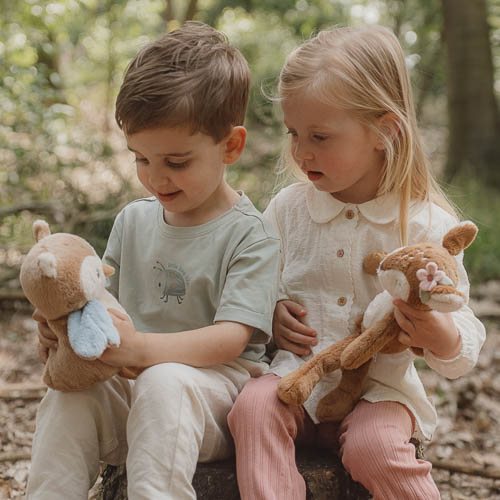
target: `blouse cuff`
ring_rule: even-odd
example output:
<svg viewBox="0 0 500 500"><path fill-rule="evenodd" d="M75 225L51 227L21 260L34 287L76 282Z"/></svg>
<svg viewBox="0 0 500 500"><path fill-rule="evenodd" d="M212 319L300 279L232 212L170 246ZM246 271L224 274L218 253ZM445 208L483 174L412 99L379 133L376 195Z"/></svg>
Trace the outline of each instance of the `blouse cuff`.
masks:
<svg viewBox="0 0 500 500"><path fill-rule="evenodd" d="M462 335L459 329L459 334L461 338L461 349L458 355L450 359L441 359L434 355L431 351L424 349L424 357L428 365L437 372L450 379L455 379L469 372L476 364L478 355L477 348L477 344L468 335Z"/></svg>

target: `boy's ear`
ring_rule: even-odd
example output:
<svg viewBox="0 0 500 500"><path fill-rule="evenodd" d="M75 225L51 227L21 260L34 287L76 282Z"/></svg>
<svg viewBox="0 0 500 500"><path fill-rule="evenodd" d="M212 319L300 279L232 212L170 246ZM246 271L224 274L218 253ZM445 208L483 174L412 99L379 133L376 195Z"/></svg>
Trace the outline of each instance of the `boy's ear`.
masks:
<svg viewBox="0 0 500 500"><path fill-rule="evenodd" d="M380 150L385 150L386 146L384 141L381 137L387 137L391 139L396 138L399 133L400 129L399 119L393 112L388 112L377 119L377 125L380 132L380 137L375 149Z"/></svg>
<svg viewBox="0 0 500 500"><path fill-rule="evenodd" d="M238 160L242 153L245 146L247 133L245 127L241 126L234 126L231 130L228 136L224 140L225 144L224 159L224 163L229 165L234 163Z"/></svg>

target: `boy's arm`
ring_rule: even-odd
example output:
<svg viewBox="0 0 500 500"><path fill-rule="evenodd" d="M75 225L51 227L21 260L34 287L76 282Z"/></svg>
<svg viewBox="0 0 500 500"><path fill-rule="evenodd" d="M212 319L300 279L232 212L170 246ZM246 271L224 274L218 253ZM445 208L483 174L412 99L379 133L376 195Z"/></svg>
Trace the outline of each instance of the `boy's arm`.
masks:
<svg viewBox="0 0 500 500"><path fill-rule="evenodd" d="M113 321L120 334L121 344L119 348L110 347L103 354L100 359L106 363L117 366L127 366L148 367L159 363L176 362L198 367L204 367L232 361L242 353L249 341L254 328L250 326L234 322L221 322L195 330L172 333L138 333L129 318L118 311L111 309Z"/></svg>

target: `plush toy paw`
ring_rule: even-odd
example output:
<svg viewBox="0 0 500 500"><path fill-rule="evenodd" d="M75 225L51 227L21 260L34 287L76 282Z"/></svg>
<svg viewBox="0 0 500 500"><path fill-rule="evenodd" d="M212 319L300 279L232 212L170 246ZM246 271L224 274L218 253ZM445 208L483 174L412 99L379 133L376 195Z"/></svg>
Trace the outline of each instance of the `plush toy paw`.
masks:
<svg viewBox="0 0 500 500"><path fill-rule="evenodd" d="M278 385L278 396L281 401L289 405L298 406L302 404L307 400L313 389L315 384L310 380L299 372L296 371L282 378Z"/></svg>

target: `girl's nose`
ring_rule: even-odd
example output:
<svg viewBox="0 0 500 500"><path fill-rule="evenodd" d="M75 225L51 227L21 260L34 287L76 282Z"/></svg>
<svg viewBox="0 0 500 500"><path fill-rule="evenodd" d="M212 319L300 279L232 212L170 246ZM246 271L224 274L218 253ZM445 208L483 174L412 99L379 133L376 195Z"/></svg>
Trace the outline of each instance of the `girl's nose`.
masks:
<svg viewBox="0 0 500 500"><path fill-rule="evenodd" d="M311 160L313 158L313 154L312 153L304 144L299 141L297 141L294 145L293 154L296 160L300 162L301 161Z"/></svg>

